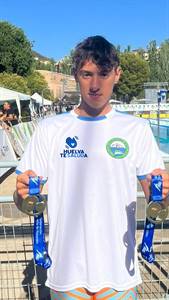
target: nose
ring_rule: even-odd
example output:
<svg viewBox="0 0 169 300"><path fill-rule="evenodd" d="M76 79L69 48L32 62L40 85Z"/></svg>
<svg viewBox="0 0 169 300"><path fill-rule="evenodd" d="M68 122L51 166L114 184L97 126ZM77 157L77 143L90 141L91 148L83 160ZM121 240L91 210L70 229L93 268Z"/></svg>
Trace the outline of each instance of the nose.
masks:
<svg viewBox="0 0 169 300"><path fill-rule="evenodd" d="M90 84L90 90L91 92L95 92L99 91L100 87L100 83L98 75L96 75L96 74L92 76Z"/></svg>

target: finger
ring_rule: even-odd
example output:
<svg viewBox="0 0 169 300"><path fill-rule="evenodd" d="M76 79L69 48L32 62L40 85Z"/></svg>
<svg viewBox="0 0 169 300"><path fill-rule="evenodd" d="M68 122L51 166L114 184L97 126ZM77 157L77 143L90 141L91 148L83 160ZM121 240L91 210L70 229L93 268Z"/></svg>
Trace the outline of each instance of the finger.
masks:
<svg viewBox="0 0 169 300"><path fill-rule="evenodd" d="M37 176L35 172L32 170L28 170L18 175L18 178L20 176L24 176L24 175L29 177L30 176Z"/></svg>
<svg viewBox="0 0 169 300"><path fill-rule="evenodd" d="M164 198L168 197L169 193L168 187L167 189L163 187L163 194L162 192L163 198Z"/></svg>
<svg viewBox="0 0 169 300"><path fill-rule="evenodd" d="M28 195L28 190L24 189L17 191L18 195L23 199L25 199Z"/></svg>
<svg viewBox="0 0 169 300"><path fill-rule="evenodd" d="M18 184L21 183L25 185L28 185L29 183L29 176L25 174L22 174L18 175L16 183Z"/></svg>
<svg viewBox="0 0 169 300"><path fill-rule="evenodd" d="M28 170L23 173L18 175L17 178L17 182L21 182L28 185L29 183L29 176L36 176L36 173L35 172L31 170Z"/></svg>
<svg viewBox="0 0 169 300"><path fill-rule="evenodd" d="M23 173L24 174L25 174L29 176L37 176L37 174L32 170L28 170Z"/></svg>
<svg viewBox="0 0 169 300"><path fill-rule="evenodd" d="M151 173L151 175L161 175L161 176L165 174L167 174L166 170L158 168L158 169L153 170Z"/></svg>
<svg viewBox="0 0 169 300"><path fill-rule="evenodd" d="M159 169L155 169L155 170L150 173L152 174L147 175L146 180L147 178L147 181L151 183L152 177L152 176L156 176L160 175L162 177L163 185L164 187L168 187L169 189L169 175L166 170Z"/></svg>
<svg viewBox="0 0 169 300"><path fill-rule="evenodd" d="M16 190L20 190L24 189L29 190L29 186L26 184L21 182L17 182L16 185Z"/></svg>
<svg viewBox="0 0 169 300"><path fill-rule="evenodd" d="M35 172L31 170L28 170L23 173L18 175L17 178L16 185L16 189L19 196L23 198L23 199L27 197L29 193L29 176L36 176L36 173Z"/></svg>
<svg viewBox="0 0 169 300"><path fill-rule="evenodd" d="M167 180L163 180L163 188L168 189L168 193L169 191L169 180L165 181Z"/></svg>
<svg viewBox="0 0 169 300"><path fill-rule="evenodd" d="M168 174L164 174L162 177L163 181L163 196L166 197L168 196L169 192L169 178Z"/></svg>

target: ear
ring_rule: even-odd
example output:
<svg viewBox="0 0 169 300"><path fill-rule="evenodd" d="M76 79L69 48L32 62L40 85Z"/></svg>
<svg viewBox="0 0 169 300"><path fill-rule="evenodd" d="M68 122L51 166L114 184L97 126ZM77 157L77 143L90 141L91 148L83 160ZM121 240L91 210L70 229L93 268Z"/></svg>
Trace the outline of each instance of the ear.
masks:
<svg viewBox="0 0 169 300"><path fill-rule="evenodd" d="M115 84L117 84L119 80L122 73L122 71L121 67L117 67L115 70Z"/></svg>
<svg viewBox="0 0 169 300"><path fill-rule="evenodd" d="M74 77L77 84L79 81L78 77L78 73L76 73L78 72L74 73Z"/></svg>

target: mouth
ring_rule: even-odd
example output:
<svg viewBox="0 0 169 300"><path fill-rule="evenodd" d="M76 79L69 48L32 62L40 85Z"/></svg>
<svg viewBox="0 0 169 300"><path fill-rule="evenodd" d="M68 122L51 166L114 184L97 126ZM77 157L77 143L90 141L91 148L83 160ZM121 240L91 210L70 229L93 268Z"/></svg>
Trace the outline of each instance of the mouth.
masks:
<svg viewBox="0 0 169 300"><path fill-rule="evenodd" d="M89 93L89 96L92 98L98 98L103 94L95 93Z"/></svg>

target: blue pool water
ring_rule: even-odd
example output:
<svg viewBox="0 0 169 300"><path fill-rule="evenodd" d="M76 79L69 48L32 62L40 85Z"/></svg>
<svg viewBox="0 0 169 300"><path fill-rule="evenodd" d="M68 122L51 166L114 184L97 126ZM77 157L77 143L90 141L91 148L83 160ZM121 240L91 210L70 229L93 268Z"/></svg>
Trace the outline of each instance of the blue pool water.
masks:
<svg viewBox="0 0 169 300"><path fill-rule="evenodd" d="M157 124L152 124L151 122L151 127L154 135L156 139L159 144L159 146L160 150L168 154L169 154L169 120L166 120L161 123L163 124L160 124L159 129L158 131L158 126ZM159 131L159 139L158 137L158 133Z"/></svg>

